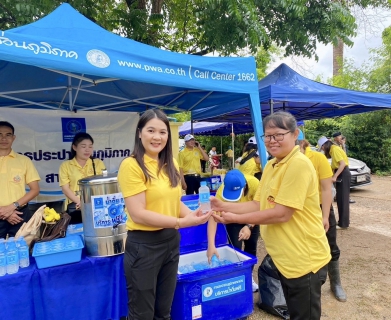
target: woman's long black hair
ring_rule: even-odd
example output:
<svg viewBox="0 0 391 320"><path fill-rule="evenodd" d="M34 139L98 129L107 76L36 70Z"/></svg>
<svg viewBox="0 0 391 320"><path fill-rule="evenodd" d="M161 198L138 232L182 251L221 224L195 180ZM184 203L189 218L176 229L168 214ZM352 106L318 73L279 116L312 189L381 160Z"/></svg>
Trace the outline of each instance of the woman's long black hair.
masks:
<svg viewBox="0 0 391 320"><path fill-rule="evenodd" d="M146 181L151 180L152 176L145 166L144 161L145 150L141 140L139 137L139 134L148 122L152 119L156 118L164 122L167 128L168 133L168 137L166 145L163 149L159 154L159 159L157 177L162 169L166 173L169 178L171 186L175 187L179 184L180 180L180 175L174 164L172 148L171 136L171 132L168 118L164 113L164 112L158 109L150 109L143 114L140 118L137 125L137 132L135 138L134 149L131 156L133 156L136 160L145 175Z"/></svg>
<svg viewBox="0 0 391 320"><path fill-rule="evenodd" d="M76 152L73 148L73 146L77 147L80 142L84 140L90 140L94 145L94 141L92 137L92 136L87 133L83 132L80 132L76 134L73 139L70 152L71 152L70 159L70 160L76 157Z"/></svg>
<svg viewBox="0 0 391 320"><path fill-rule="evenodd" d="M329 159L331 158L331 154L330 153L331 147L332 145L336 145L336 144L329 140L325 142L322 147L324 151L325 156Z"/></svg>

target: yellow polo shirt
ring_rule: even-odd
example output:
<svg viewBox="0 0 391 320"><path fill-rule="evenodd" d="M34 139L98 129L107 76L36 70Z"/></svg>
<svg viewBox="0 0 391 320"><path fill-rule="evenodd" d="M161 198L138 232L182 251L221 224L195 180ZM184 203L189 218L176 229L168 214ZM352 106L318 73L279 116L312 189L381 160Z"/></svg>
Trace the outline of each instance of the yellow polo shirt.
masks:
<svg viewBox="0 0 391 320"><path fill-rule="evenodd" d="M252 201L257 190L259 185L259 180L253 176L248 175L244 175L245 178L248 185L248 191L246 196L242 196L238 202L243 202ZM222 196L223 189L224 187L224 183L222 183L216 193L216 198L225 201Z"/></svg>
<svg viewBox="0 0 391 320"><path fill-rule="evenodd" d="M76 158L63 162L60 166L59 171L59 184L61 188L64 185L69 184L70 188L73 192L79 191L79 187L78 182L81 179L94 175L92 160L89 158L83 168L77 161ZM102 175L102 170L106 169L106 168L102 160L94 158L94 160L96 175ZM72 201L68 198L66 198L65 207Z"/></svg>
<svg viewBox="0 0 391 320"><path fill-rule="evenodd" d="M328 243L322 221L322 214L319 203L318 180L314 167L309 159L299 151L299 146L296 146L285 158L278 163L273 159L268 162L265 168L257 191L253 199L260 202L260 210L273 208L277 203L295 209L294 213L288 222L265 225L261 225L261 234L267 251L270 255L279 271L287 278L297 278L312 272L316 272L330 261L331 257Z"/></svg>
<svg viewBox="0 0 391 320"><path fill-rule="evenodd" d="M335 145L332 145L330 149L330 155L332 160L331 164L331 168L334 170L338 169L339 165L339 163L342 159L345 163L347 167L349 164L348 158L345 152L339 147Z"/></svg>
<svg viewBox="0 0 391 320"><path fill-rule="evenodd" d="M34 181L39 181L40 179L38 172L30 159L11 150L11 152L6 156L0 156L0 206L5 206L9 205L23 197L26 193L25 186Z"/></svg>
<svg viewBox="0 0 391 320"><path fill-rule="evenodd" d="M325 155L319 152L311 150L311 148L307 147L305 151L305 154L309 159L312 163L316 171L319 183L319 191L320 205L321 203L321 188L320 181L324 179L331 178L333 175L330 165Z"/></svg>
<svg viewBox="0 0 391 320"><path fill-rule="evenodd" d="M254 176L254 174L262 171L260 166L261 165L256 163L254 158L248 159L245 163L239 166L238 170L242 172L243 174L247 175Z"/></svg>
<svg viewBox="0 0 391 320"><path fill-rule="evenodd" d="M146 209L166 216L179 217L180 209L180 201L182 193L180 182L176 187L171 187L169 178L162 170L157 178L158 166L158 162L144 154L144 162L147 169L153 178L149 181L145 182L145 176L135 158L129 157L123 160L120 166L118 174L118 181L123 197L127 198L145 191L146 203ZM161 228L147 226L135 223L127 211L128 219L126 223L127 230L142 230L149 231L160 230ZM179 172L178 164L174 158L174 165Z"/></svg>
<svg viewBox="0 0 391 320"><path fill-rule="evenodd" d="M231 159L234 155L234 153L232 149L230 149L224 154L228 157L231 157Z"/></svg>
<svg viewBox="0 0 391 320"><path fill-rule="evenodd" d="M201 165L200 160L204 158L201 152L198 148L194 147L192 150L185 148L179 153L178 160L179 167L183 170L183 175L190 174L200 174L201 172Z"/></svg>

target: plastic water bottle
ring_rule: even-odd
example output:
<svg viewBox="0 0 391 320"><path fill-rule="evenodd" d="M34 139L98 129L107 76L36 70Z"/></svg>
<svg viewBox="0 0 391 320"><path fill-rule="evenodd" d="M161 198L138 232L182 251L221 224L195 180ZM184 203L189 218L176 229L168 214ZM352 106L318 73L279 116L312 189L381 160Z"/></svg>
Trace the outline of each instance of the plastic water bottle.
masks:
<svg viewBox="0 0 391 320"><path fill-rule="evenodd" d="M11 241L7 240L8 247L6 252L7 268L7 273L9 274L13 274L18 272L19 268L19 261L18 250L17 250L15 241Z"/></svg>
<svg viewBox="0 0 391 320"><path fill-rule="evenodd" d="M202 211L204 214L211 210L210 201L210 190L206 184L206 181L201 181L201 186L199 189L199 195L200 207Z"/></svg>
<svg viewBox="0 0 391 320"><path fill-rule="evenodd" d="M5 275L7 271L6 266L7 266L6 259L6 251L4 239L0 239L0 276L4 276Z"/></svg>
<svg viewBox="0 0 391 320"><path fill-rule="evenodd" d="M220 262L216 255L213 255L211 259L211 268L219 267L220 266Z"/></svg>
<svg viewBox="0 0 391 320"><path fill-rule="evenodd" d="M23 236L21 236L18 240L19 245L18 249L19 255L19 264L20 268L24 268L29 266L30 265L29 254L29 248Z"/></svg>

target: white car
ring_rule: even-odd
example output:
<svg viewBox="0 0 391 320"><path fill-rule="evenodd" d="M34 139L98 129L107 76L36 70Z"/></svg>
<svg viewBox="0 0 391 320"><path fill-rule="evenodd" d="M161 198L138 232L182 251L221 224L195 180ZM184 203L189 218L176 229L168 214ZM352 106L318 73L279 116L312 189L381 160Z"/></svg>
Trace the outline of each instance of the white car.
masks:
<svg viewBox="0 0 391 320"><path fill-rule="evenodd" d="M371 175L371 171L370 169L363 161L348 157L349 163L349 167L351 174L351 179L350 188L362 187L368 185L372 184ZM315 151L319 151L316 147L312 146L311 145L311 149ZM328 159L328 160L331 165L331 159Z"/></svg>

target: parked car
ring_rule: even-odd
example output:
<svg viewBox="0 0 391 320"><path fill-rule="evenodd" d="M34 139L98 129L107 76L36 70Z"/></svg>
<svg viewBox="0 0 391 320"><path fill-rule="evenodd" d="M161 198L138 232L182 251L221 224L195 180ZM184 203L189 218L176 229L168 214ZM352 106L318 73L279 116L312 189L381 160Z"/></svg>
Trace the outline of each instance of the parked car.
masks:
<svg viewBox="0 0 391 320"><path fill-rule="evenodd" d="M371 175L371 171L370 169L363 161L348 157L349 163L349 167L351 174L351 179L350 188L362 187L368 185L372 184Z"/></svg>
<svg viewBox="0 0 391 320"><path fill-rule="evenodd" d="M353 188L366 186L372 184L371 175L371 171L369 167L362 161L354 158L348 157L349 163L349 167L351 174L351 179L350 188ZM311 145L311 149L315 151L319 151L316 147L312 146ZM330 163L331 165L331 159L328 159Z"/></svg>

